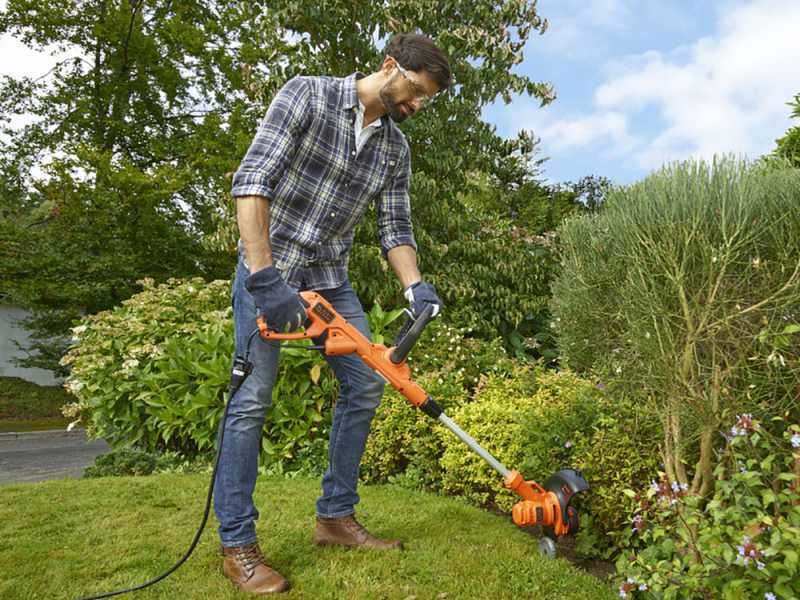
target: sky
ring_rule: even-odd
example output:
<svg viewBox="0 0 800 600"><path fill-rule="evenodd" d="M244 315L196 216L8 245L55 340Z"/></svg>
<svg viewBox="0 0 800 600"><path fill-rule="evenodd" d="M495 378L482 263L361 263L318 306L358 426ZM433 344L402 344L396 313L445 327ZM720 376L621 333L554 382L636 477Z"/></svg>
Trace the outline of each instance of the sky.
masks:
<svg viewBox="0 0 800 600"><path fill-rule="evenodd" d="M541 156L546 157L544 177L551 182L574 181L585 175L603 175L620 184L635 182L667 162L696 158L708 159L726 153L755 158L774 149L776 140L792 125L788 104L800 90L800 0L539 0L539 13L551 22L546 34L528 39L523 61L514 72L554 84L557 100L543 109L530 98L515 98L511 104L496 103L484 109L484 119L496 125L499 135L511 137L520 129L529 129L541 139Z"/></svg>
<svg viewBox="0 0 800 600"><path fill-rule="evenodd" d="M542 109L534 98L515 97L509 106L500 101L486 107L482 115L504 137L514 137L519 129L528 129L541 139L540 157L547 157L543 177L550 182L574 181L585 175L601 175L621 184L634 182L666 162L691 158L710 158L723 152L753 158L773 150L776 141L792 124L788 104L800 88L800 0L538 0L539 13L551 22L547 33L529 38L522 62L514 71L554 85L557 101ZM55 60L45 53L32 52L8 36L0 36L0 75L44 74ZM7 1L0 0L0 11Z"/></svg>

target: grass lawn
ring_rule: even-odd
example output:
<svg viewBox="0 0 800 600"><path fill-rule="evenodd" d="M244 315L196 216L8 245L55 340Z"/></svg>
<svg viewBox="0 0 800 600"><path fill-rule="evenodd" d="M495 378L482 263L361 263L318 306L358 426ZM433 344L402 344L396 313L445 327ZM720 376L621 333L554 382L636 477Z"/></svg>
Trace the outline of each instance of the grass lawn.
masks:
<svg viewBox="0 0 800 600"><path fill-rule="evenodd" d="M539 557L535 538L517 529L508 519L471 507L457 499L414 492L393 486L361 486L360 520L376 535L404 539L407 550L383 552L314 547L310 542L319 480L259 480L255 494L261 517L257 524L262 547L270 563L290 579L293 588L281 598L325 598L448 599L463 598L612 599L618 595L610 587L561 559L550 560ZM74 598L137 584L166 570L185 552L199 522L208 476L163 474L146 477L54 481L0 487L0 599ZM192 557L171 577L131 597L172 599L247 598L221 575L214 513Z"/></svg>
<svg viewBox="0 0 800 600"><path fill-rule="evenodd" d="M68 424L69 420L62 416L60 409L67 402L71 401L72 397L60 386L42 386L14 377L0 377L0 433L11 431L26 431L63 428Z"/></svg>

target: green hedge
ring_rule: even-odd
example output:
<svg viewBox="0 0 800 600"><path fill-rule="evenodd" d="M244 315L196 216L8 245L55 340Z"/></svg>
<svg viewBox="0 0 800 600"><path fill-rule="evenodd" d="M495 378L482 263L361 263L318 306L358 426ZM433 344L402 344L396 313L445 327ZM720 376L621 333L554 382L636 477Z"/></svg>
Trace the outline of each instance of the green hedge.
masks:
<svg viewBox="0 0 800 600"><path fill-rule="evenodd" d="M0 419L5 420L34 419L46 417L60 417L63 405L70 401L71 397L61 386L41 386L17 377L0 377Z"/></svg>
<svg viewBox="0 0 800 600"><path fill-rule="evenodd" d="M420 379L423 386L442 395L435 395L451 418L504 464L541 483L559 468L573 467L582 471L592 488L575 501L582 517L577 549L584 556L610 556L637 543L631 536L631 522L637 506L624 492L628 489L644 490L657 475L659 463L659 422L648 410L649 405L593 380L582 378L569 371L556 372L511 362L503 369L483 375L476 386L466 390L452 372L432 371ZM409 407L406 401L394 393L389 393L378 410L362 465L364 480L377 482L390 481L406 486L459 495L475 504L509 510L518 499L502 487L502 479L450 431Z"/></svg>

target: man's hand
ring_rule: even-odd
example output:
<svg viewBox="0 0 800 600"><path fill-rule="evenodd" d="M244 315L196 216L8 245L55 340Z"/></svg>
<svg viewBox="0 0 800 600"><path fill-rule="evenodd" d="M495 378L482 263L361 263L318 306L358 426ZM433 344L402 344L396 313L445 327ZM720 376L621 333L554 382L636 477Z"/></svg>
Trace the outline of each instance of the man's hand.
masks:
<svg viewBox="0 0 800 600"><path fill-rule="evenodd" d="M427 282L419 281L405 289L404 296L410 303L412 312L415 318L420 314L427 304L434 305L432 316L435 317L440 312L443 305L433 285Z"/></svg>
<svg viewBox="0 0 800 600"><path fill-rule="evenodd" d="M259 313L266 321L269 329L279 332L285 332L297 329L306 322L306 312L305 307L298 293L286 284L278 270L273 266L269 266L251 274L245 281L245 287L253 297Z"/></svg>

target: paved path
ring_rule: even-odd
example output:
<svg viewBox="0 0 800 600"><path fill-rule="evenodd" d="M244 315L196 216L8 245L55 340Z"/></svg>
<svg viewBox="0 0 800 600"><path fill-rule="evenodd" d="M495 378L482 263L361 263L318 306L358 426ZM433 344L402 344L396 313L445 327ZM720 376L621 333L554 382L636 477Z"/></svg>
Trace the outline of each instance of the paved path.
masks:
<svg viewBox="0 0 800 600"><path fill-rule="evenodd" d="M76 429L71 432L63 430L17 433L0 433L0 485L5 484L80 477L84 468L94 463L95 457L109 451L109 446L103 440L87 441L85 431Z"/></svg>

